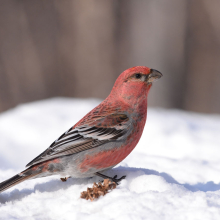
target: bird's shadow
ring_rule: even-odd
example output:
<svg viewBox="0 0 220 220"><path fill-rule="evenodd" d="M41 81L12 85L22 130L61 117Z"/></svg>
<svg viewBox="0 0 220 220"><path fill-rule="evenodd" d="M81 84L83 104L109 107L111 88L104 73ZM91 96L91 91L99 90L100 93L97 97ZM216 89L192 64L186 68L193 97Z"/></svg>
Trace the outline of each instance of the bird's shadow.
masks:
<svg viewBox="0 0 220 220"><path fill-rule="evenodd" d="M41 183L37 183L34 187L33 189L24 189L20 190L16 189L10 192L4 192L0 194L0 203L5 203L11 201L19 200L37 191L42 192L52 192L56 191L60 189L66 189L70 187L72 185L79 185L87 183L91 183L101 180L100 177L94 177L90 178L69 178L66 182L62 182L59 178L51 180L47 182ZM155 175L163 177L166 181L166 182L171 183L177 184L183 186L189 190L193 192L200 191L206 192L209 191L215 191L220 190L220 183L218 184L213 183L215 182L210 181L206 183L198 183L193 185L187 184L181 184L176 181L173 177L168 174L163 172L161 173L154 170L145 169L143 168L139 168L125 167L119 166L119 167L109 170L105 172L106 175L113 176L116 174L120 177L123 175L127 175L126 179L130 180L140 175Z"/></svg>

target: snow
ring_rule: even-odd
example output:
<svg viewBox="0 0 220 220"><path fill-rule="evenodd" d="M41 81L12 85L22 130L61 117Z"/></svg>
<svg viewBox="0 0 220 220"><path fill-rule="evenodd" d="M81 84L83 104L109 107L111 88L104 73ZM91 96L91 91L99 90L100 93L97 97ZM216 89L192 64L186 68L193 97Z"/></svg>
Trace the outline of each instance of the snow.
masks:
<svg viewBox="0 0 220 220"><path fill-rule="evenodd" d="M151 109L148 112L148 119L140 142L131 154L115 168L105 173L109 175L128 175L115 190L93 202L87 201L79 198L81 192L92 186L93 182L101 179L99 177L80 179L69 178L66 182L61 182L58 176L26 181L0 194L0 219L85 219L123 219L128 220L133 219L137 220L142 219L157 220L220 219L220 115L199 114L177 110ZM0 182L23 170L26 164L48 147L55 139L74 124L90 110L98 104L101 100L91 99L77 99L56 98L33 103L21 105L16 108L0 114Z"/></svg>

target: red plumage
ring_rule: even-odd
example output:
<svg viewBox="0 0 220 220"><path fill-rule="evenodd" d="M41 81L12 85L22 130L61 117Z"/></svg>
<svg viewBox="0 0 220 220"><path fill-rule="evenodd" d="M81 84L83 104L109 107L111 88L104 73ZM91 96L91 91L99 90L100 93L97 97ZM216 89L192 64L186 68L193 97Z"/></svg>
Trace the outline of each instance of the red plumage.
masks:
<svg viewBox="0 0 220 220"><path fill-rule="evenodd" d="M52 175L66 175L78 178L82 177L97 176L107 177L99 172L101 172L115 166L128 156L138 143L142 134L146 120L147 114L147 96L154 80L159 78L163 75L155 70L142 66L138 66L126 70L118 77L109 96L95 108L86 115L75 125L62 135L48 148L41 154L28 164L29 168L0 184L0 192L1 192L27 179L35 178ZM118 179L109 177L116 183L125 177Z"/></svg>

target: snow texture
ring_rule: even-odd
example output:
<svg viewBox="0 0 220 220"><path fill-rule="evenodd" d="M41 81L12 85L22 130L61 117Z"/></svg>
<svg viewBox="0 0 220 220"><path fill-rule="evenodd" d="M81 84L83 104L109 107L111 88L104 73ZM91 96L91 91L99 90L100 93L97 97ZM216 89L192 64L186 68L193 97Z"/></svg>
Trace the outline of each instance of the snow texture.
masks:
<svg viewBox="0 0 220 220"><path fill-rule="evenodd" d="M158 220L201 220L220 219L220 117L216 115L204 115L175 110L149 109L148 118L143 135L138 145L128 157L115 168L105 173L109 175L128 175L115 190L93 202L80 199L80 192L85 191L88 187L92 187L94 181L100 181L99 177L80 179L69 178L66 182L61 182L58 176L26 181L0 194L0 219L69 219L73 220L88 219L104 219L137 220L141 219ZM101 101L93 99L84 100L76 99L57 98L19 106L0 115L0 182L16 174L24 169L26 164L51 144L56 138L73 125Z"/></svg>

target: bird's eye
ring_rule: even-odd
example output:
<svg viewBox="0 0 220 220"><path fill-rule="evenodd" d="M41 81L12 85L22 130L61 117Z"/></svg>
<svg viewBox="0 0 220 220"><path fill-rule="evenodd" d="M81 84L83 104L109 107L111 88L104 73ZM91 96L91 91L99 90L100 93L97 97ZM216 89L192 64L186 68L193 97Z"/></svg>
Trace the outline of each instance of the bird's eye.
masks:
<svg viewBox="0 0 220 220"><path fill-rule="evenodd" d="M142 74L139 73L135 74L135 78L138 79L142 78L141 77L141 75Z"/></svg>

